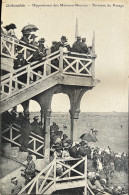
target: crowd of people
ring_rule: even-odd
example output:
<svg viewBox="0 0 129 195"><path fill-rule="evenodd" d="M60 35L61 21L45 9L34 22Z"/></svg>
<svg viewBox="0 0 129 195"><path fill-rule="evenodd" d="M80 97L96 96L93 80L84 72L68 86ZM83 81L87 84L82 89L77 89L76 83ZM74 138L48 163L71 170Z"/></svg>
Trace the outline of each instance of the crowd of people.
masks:
<svg viewBox="0 0 129 195"><path fill-rule="evenodd" d="M20 40L18 40L15 31L16 27L17 28L15 24L12 23L1 28L2 35L6 37L6 45L8 46L9 50L7 49L3 44L2 52L5 54L9 54L9 51L14 50L13 52L15 53L16 57L14 60L13 64L13 68L14 70L18 70L19 68L26 67L26 65L31 63L34 62L38 62L43 60L48 54L53 53L57 51L62 47L64 53L67 53L67 55L75 56L77 54L75 53L84 54L90 54L92 49L92 48L87 46L86 42L86 38L82 38L79 36L76 37L76 40L71 47L66 36L61 36L60 41L52 41L52 45L49 49L45 44L45 40L46 41L43 37L38 40L38 36L35 35L35 32L28 30L22 30L22 36ZM23 73L25 74L21 74L18 78L19 81L23 83L27 83L27 73ZM32 70L39 74L43 76L43 66L39 66L36 68ZM34 74L30 73L30 83L37 80L39 77ZM55 57L51 62L54 66L59 68L59 60ZM24 51L21 46L27 46L26 53ZM53 67L51 67L51 73L53 73L56 69ZM15 38L14 41L15 45L13 48L13 44L10 42L14 39L11 38ZM18 83L18 88L20 89L22 88L22 84ZM63 63L64 69L67 65L67 64L64 60L64 65ZM3 75L8 73L6 73L3 69L2 73ZM71 71L74 72L72 68L66 71Z"/></svg>
<svg viewBox="0 0 129 195"><path fill-rule="evenodd" d="M50 149L51 161L55 158L58 159L81 158L87 157L88 161L91 165L88 168L87 179L89 187L93 190L95 194L106 191L114 195L124 194L125 190L122 186L116 186L112 184L112 179L116 178L116 173L124 172L128 173L128 155L124 153L115 153L109 146L105 149L100 148L93 145L91 147L86 140L81 140L80 142L72 143L72 140L65 134L60 130L58 125L54 121L50 128ZM28 151L28 145L30 132L34 132L34 133L44 137L45 134L42 122L38 122L39 118L38 116L33 116L33 122L30 123L29 113L27 113L24 116L22 112L18 113L14 110L10 112L6 112L6 114L2 115L3 121L4 123L9 124L15 123L21 126L21 151ZM27 160L28 164L28 168L26 167L23 174L26 179L26 183L30 181L35 175L35 165L30 156L30 154ZM56 171L57 176L61 176L65 170L63 166L58 165ZM82 164L76 169L83 173L84 171L84 165ZM67 166L71 166L70 161ZM25 171L30 169L30 172Z"/></svg>

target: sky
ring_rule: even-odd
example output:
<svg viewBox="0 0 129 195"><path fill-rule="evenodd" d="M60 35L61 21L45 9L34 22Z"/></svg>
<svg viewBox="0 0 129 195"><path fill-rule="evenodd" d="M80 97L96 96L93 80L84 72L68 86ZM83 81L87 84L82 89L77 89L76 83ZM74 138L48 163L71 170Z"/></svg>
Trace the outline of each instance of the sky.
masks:
<svg viewBox="0 0 129 195"><path fill-rule="evenodd" d="M107 1L103 2L97 1L88 1L84 0L82 1L74 0L70 1L58 0L59 1L41 0L30 1L24 0L4 0L2 6L2 16L3 26L11 23L15 23L17 27L16 32L17 37L21 39L21 29L28 24L35 24L39 29L36 33L38 36L37 40L43 36L46 40L46 46L51 46L52 41L59 41L61 36L64 35L68 38L68 42L72 45L75 40L75 28L76 18L78 18L79 35L82 37L86 37L87 41L87 45L91 45L92 41L92 37L93 29L95 32L95 49L97 56L95 63L95 78L101 81L92 90L88 91L83 95L80 108L82 112L110 112L114 111L119 112L128 112L128 83L129 61L129 29L128 12L129 8L128 4L116 0L114 5L113 1ZM70 109L70 103L67 95L63 94L53 95L52 104L52 111L57 112L61 111L66 112ZM58 6L54 7L40 7L40 8L32 6L32 4L41 5L55 4L60 5L60 3L69 4L73 4L77 3L81 5L84 4L89 6L79 7L76 6L72 7L62 7ZM30 111L39 110L39 106L35 102L31 101L30 107ZM25 4L27 7L7 7L7 4L11 5L14 4ZM98 4L100 5L104 4L107 7L99 7ZM125 5L119 8L118 5ZM92 5L94 4L98 5L95 7ZM111 7L107 6L110 3Z"/></svg>

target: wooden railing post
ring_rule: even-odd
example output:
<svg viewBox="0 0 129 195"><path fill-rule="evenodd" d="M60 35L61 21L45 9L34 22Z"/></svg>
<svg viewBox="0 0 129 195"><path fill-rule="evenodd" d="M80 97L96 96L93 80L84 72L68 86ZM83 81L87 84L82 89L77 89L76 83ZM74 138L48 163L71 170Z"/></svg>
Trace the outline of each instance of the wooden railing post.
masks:
<svg viewBox="0 0 129 195"><path fill-rule="evenodd" d="M12 39L12 43L11 52L12 58L15 58L15 47L14 43L15 45L14 39Z"/></svg>
<svg viewBox="0 0 129 195"><path fill-rule="evenodd" d="M11 123L10 128L10 139L11 141L13 137L12 134L12 128L13 130L12 125Z"/></svg>
<svg viewBox="0 0 129 195"><path fill-rule="evenodd" d="M59 65L60 72L63 72L63 47L61 47L59 48L60 52L60 56Z"/></svg>
<svg viewBox="0 0 129 195"><path fill-rule="evenodd" d="M93 31L92 45L92 53L93 55L92 60L92 64L91 71L93 79L95 78L95 56L94 58L95 50L95 32Z"/></svg>
<svg viewBox="0 0 129 195"><path fill-rule="evenodd" d="M9 96L12 92L12 76L13 76L11 72L10 76L9 87Z"/></svg>
<svg viewBox="0 0 129 195"><path fill-rule="evenodd" d="M85 184L84 191L84 195L87 195L87 157L86 155L84 162L84 168L85 180Z"/></svg>
<svg viewBox="0 0 129 195"><path fill-rule="evenodd" d="M30 83L30 64L27 68L27 85L31 84Z"/></svg>

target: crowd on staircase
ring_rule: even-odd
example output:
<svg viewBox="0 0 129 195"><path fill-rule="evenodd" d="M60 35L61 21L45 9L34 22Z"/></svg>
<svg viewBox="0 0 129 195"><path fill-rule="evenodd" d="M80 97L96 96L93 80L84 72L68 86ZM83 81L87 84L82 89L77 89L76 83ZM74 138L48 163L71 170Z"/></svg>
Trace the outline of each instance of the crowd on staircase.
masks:
<svg viewBox="0 0 129 195"><path fill-rule="evenodd" d="M52 41L52 44L49 50L48 47L45 46L45 38L40 38L38 41L36 40L38 36L36 36L34 32L36 31L36 30L31 27L30 26L32 25L28 25L29 27L25 29L23 28L21 32L22 32L22 36L20 40L18 40L16 35L15 30L17 28L15 24L11 23L11 24L5 26L1 26L1 32L3 35L4 36L8 36L9 38L7 39L7 44L10 49L10 51L12 46L11 42L8 42L9 39L9 41L14 40L11 38L15 38L15 42L20 43L16 46L15 44L15 52L18 53L17 57L18 58L14 60L14 69L18 69L18 68L22 67L30 62L42 60L42 58L46 56L47 54L52 53L58 50L59 50L60 46L64 48L64 52L75 52L83 54L89 54L91 51L91 47L87 47L86 40L86 38L82 38L79 36L75 37L78 39L73 43L72 48L70 45L66 36L61 36L61 37L60 41ZM21 52L21 47L19 44L32 48L35 50L34 52L30 51L27 50L27 54L26 57L28 57L32 54L33 54L31 58L27 61L24 58L24 54L22 50ZM3 49L4 54L5 53L8 53L8 51L5 46ZM3 22L1 22L1 25L3 25Z"/></svg>

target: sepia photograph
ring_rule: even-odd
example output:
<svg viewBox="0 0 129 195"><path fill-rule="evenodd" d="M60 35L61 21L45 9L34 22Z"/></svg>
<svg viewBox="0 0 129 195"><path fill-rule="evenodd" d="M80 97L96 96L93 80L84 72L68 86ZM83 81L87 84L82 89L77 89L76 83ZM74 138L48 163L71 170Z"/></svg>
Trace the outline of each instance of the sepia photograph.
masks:
<svg viewBox="0 0 129 195"><path fill-rule="evenodd" d="M128 95L129 63L129 1L120 0L107 0L103 1L93 0L13 0L3 0L1 8L1 73L0 104L0 195L70 195L128 195Z"/></svg>

